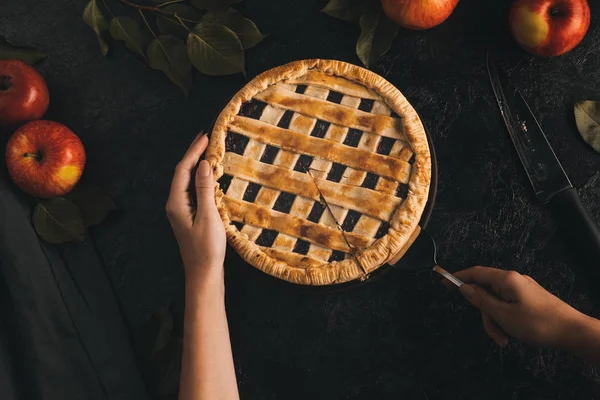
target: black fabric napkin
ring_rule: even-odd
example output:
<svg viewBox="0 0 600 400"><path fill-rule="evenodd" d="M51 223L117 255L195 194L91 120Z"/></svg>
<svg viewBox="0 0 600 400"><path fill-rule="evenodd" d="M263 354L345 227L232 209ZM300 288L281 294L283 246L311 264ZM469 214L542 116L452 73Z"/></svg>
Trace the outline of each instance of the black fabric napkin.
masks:
<svg viewBox="0 0 600 400"><path fill-rule="evenodd" d="M28 197L21 195L4 174L0 178L0 398L4 400L22 399L49 400L55 399L118 400L147 399L148 395L132 346L130 333L126 326L111 286L89 237L82 243L57 246L45 244L37 237L30 220L32 206Z"/></svg>

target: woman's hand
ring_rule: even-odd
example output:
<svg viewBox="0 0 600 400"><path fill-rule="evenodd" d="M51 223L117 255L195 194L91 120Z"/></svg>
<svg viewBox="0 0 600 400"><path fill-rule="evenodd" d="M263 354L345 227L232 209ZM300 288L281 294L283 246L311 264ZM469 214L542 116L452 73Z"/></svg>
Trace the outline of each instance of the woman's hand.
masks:
<svg viewBox="0 0 600 400"><path fill-rule="evenodd" d="M226 238L223 224L214 201L214 179L212 170L206 160L201 161L195 173L195 183L197 206L193 205L188 189L190 184L192 171L208 145L208 139L206 135L198 135L176 167L166 208L167 215L178 242L186 273L186 281L208 278L222 279L223 273L223 265L226 248Z"/></svg>
<svg viewBox="0 0 600 400"><path fill-rule="evenodd" d="M204 160L199 163L195 176L195 185L197 205L194 206L188 191L192 172L208 144L208 138L204 135L198 135L176 168L166 209L169 220L178 242L186 273L186 290L182 366L180 382L179 399L184 400L217 399L226 399L239 400L225 309L223 278L223 265L226 248L226 238L224 228L214 201L214 178L209 163Z"/></svg>
<svg viewBox="0 0 600 400"><path fill-rule="evenodd" d="M544 289L530 277L516 272L484 267L474 267L454 274L466 283L459 290L474 306L481 310L485 332L498 344L504 347L508 342L508 335L531 345L566 348L571 349L582 329L586 329L598 321L584 315Z"/></svg>

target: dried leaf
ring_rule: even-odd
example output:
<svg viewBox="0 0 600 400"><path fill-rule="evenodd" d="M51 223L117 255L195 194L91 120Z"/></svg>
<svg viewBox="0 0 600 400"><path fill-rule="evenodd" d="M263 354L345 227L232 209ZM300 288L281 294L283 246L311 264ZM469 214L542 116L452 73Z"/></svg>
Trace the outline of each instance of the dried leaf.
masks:
<svg viewBox="0 0 600 400"><path fill-rule="evenodd" d="M84 223L79 208L73 203L63 198L51 198L53 199L41 200L35 207L32 219L35 230L42 239L50 243L57 244L70 242L75 240L79 241L83 241L84 229Z"/></svg>
<svg viewBox="0 0 600 400"><path fill-rule="evenodd" d="M87 5L84 10L83 17L84 22L89 26L90 26L95 33L100 47L101 52L103 55L107 55L109 47L107 43L103 36L104 32L108 31L108 24L104 16L101 11L97 5L96 0L91 0Z"/></svg>
<svg viewBox="0 0 600 400"><path fill-rule="evenodd" d="M150 319L137 330L134 336L134 344L138 355L143 361L142 366L144 375L154 395L162 399L177 398L179 385L182 350L183 343L181 337L174 336L174 318L167 304L158 310Z"/></svg>
<svg viewBox="0 0 600 400"><path fill-rule="evenodd" d="M367 9L360 18L361 33L356 46L356 53L366 67L377 61L380 57L388 51L391 46L391 42L398 32L399 27L385 15L380 3L377 2Z"/></svg>
<svg viewBox="0 0 600 400"><path fill-rule="evenodd" d="M362 14L365 10L368 4L365 0L330 0L326 6L321 10L324 12L333 17L344 20L353 22L358 21Z"/></svg>
<svg viewBox="0 0 600 400"><path fill-rule="evenodd" d="M192 5L197 8L203 10L214 12L220 12L224 11L228 8L233 4L239 3L243 0L191 0Z"/></svg>
<svg viewBox="0 0 600 400"><path fill-rule="evenodd" d="M145 52L147 46L149 42L149 38L145 31L141 30L139 25L136 21L129 17L114 17L109 24L109 32L114 39L124 41L128 49L146 59Z"/></svg>
<svg viewBox="0 0 600 400"><path fill-rule="evenodd" d="M98 224L105 220L109 212L117 209L116 205L112 199L96 185L79 183L72 191L65 196L66 199L74 203L79 209L85 225L86 227Z"/></svg>
<svg viewBox="0 0 600 400"><path fill-rule="evenodd" d="M175 36L185 40L189 32L193 27L196 24L200 21L201 16L201 12L197 9L183 3L178 3L167 6L163 8L166 11L177 14L183 21L187 28L181 24L178 20L162 15L157 15L156 23L159 29L162 34Z"/></svg>
<svg viewBox="0 0 600 400"><path fill-rule="evenodd" d="M18 46L12 43L6 39L0 36L0 60L20 60L25 62L31 65L47 57L46 54L38 50L28 47Z"/></svg>
<svg viewBox="0 0 600 400"><path fill-rule="evenodd" d="M159 396L166 396L178 394L181 371L181 366L183 347L183 340L178 337L174 337L163 349L159 350L153 358L146 364L145 368L146 376L150 379L152 392Z"/></svg>
<svg viewBox="0 0 600 400"><path fill-rule="evenodd" d="M134 340L137 352L143 360L151 360L158 352L166 347L172 339L173 321L173 316L169 308L169 303L159 309L137 331Z"/></svg>
<svg viewBox="0 0 600 400"><path fill-rule="evenodd" d="M186 97L188 96L193 83L192 66L188 58L186 46L182 40L169 35L162 35L150 43L147 55L149 66L154 69L162 71L168 76L171 81L182 89Z"/></svg>
<svg viewBox="0 0 600 400"><path fill-rule="evenodd" d="M187 43L187 53L192 65L201 72L210 75L226 75L241 72L245 74L245 64L244 51L241 42L233 31L223 25L215 23L207 23L201 22L195 26L188 36Z"/></svg>
<svg viewBox="0 0 600 400"><path fill-rule="evenodd" d="M217 22L231 29L237 36L240 40L244 49L248 49L253 47L265 38L266 36L262 34L253 21L246 18L236 10L231 7L222 13L212 13L210 12L204 15L202 19L203 22Z"/></svg>
<svg viewBox="0 0 600 400"><path fill-rule="evenodd" d="M600 102L588 101L577 102L574 109L576 124L579 131L584 140L594 148L598 152L600 152Z"/></svg>

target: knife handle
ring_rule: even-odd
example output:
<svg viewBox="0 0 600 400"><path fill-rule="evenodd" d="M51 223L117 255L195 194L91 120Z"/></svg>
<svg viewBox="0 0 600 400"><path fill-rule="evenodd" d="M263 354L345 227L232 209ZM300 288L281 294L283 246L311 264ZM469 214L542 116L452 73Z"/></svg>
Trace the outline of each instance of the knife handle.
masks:
<svg viewBox="0 0 600 400"><path fill-rule="evenodd" d="M553 214L569 250L577 264L579 272L585 280L596 301L600 301L600 230L584 206L575 188L569 188L555 195L548 204Z"/></svg>

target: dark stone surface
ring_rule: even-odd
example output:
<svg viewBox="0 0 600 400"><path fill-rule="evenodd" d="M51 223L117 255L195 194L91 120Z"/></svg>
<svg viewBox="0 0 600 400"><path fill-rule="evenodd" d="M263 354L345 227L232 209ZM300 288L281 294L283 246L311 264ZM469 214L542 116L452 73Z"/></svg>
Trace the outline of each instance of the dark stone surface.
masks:
<svg viewBox="0 0 600 400"><path fill-rule="evenodd" d="M401 30L389 53L371 68L397 86L418 110L434 139L439 161L439 193L429 228L440 246L439 260L452 271L476 264L516 269L535 278L546 288L587 313L597 314L569 267L568 257L548 212L537 204L502 122L487 79L484 62L487 46L498 46L503 63L536 112L561 162L596 219L600 223L600 158L578 137L571 108L576 100L600 98L600 27L598 23L599 1L592 1L592 27L581 45L564 57L545 59L531 57L513 45L506 28L508 0L462 0L448 22L426 33ZM349 290L326 292L297 287L266 277L229 252L226 265L227 307L241 394L244 399L304 399L308 398L381 399L549 399L600 398L599 376L593 367L560 351L539 349L513 344L501 351L482 332L479 315L458 295L445 289L434 275L414 276L392 271L383 278ZM94 35L80 19L85 1L5 0L0 5L0 33L13 41L37 46L50 54L39 67L51 90L51 106L47 117L65 123L80 135L89 153L86 175L104 186L121 208L91 232L130 326L135 329L154 309L171 300L182 310L183 278L179 254L163 211L174 166L198 130L208 130L224 104L245 82L241 75L217 78L198 76L189 100L160 73L148 68L117 44L108 59L100 55ZM358 63L354 50L359 28L321 13L322 1L247 0L239 7L271 36L247 54L248 77L283 63L304 58L332 58Z"/></svg>

